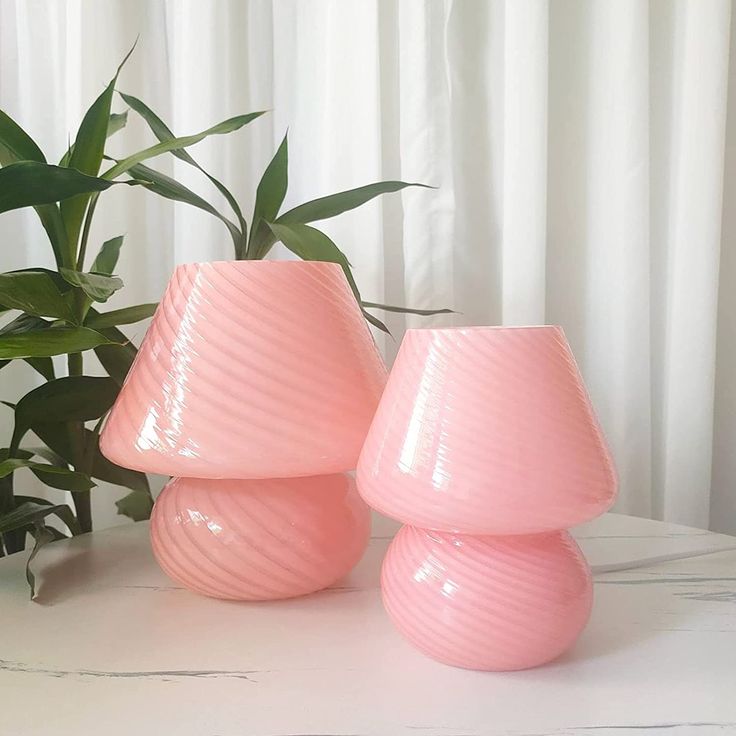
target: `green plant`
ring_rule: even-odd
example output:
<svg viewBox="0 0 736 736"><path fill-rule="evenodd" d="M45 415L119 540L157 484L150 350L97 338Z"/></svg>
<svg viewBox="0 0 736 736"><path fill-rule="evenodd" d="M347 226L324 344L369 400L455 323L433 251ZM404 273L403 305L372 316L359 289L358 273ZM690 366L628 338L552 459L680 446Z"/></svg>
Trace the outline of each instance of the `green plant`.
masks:
<svg viewBox="0 0 736 736"><path fill-rule="evenodd" d="M104 304L124 283L114 275L124 237L116 236L104 242L90 266L86 267L90 228L101 194L114 185L137 185L165 198L198 207L221 220L231 236L236 259L261 259L280 241L301 259L334 261L341 265L369 322L387 332L385 325L365 309L373 308L429 314L447 310L413 310L362 301L347 258L327 235L308 224L358 207L378 195L417 185L400 182L381 182L317 199L280 214L288 184L288 158L286 137L266 169L258 187L250 228L235 197L221 182L203 170L186 149L209 136L234 132L265 113L257 112L236 116L194 135L177 137L147 105L131 95L121 94L127 105L144 119L159 142L118 161L105 155L106 139L126 126L128 112L112 113L116 81L127 56L110 82L84 115L74 142L57 165L49 164L39 147L17 123L0 110L0 212L33 206L53 249L56 269L36 268L0 273L0 312L12 317L0 329L0 369L13 360L23 360L47 381L14 403L3 402L14 414L14 429L8 446L0 449L0 555L24 549L28 534L35 540L29 563L43 544L65 536L51 520L54 516L72 535L92 530L89 493L98 479L131 489L118 504L118 511L136 520L149 517L153 502L146 475L111 464L99 451L98 436L104 417L112 405L137 351L120 328L151 316L157 304L145 304L104 312L94 305ZM199 169L227 201L235 221L221 214L211 203L177 181L143 163L166 152ZM16 472L30 472L50 488L72 492L73 507L17 493L14 483ZM85 376L83 354L93 350L108 376ZM66 357L66 376L55 377L62 357ZM27 567L27 575L33 596L34 577ZM31 432L40 442L25 444Z"/></svg>

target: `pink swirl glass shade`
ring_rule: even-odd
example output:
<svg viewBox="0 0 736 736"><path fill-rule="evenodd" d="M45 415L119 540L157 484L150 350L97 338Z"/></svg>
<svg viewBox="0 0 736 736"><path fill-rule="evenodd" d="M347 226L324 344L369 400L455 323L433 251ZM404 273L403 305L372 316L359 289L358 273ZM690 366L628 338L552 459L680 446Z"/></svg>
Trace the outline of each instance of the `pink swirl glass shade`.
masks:
<svg viewBox="0 0 736 736"><path fill-rule="evenodd" d="M613 503L617 486L614 467L574 359L560 327L525 328L468 328L408 330L364 445L358 466L358 484L361 494L372 507L409 525L472 534L526 534L565 528L602 514Z"/></svg>
<svg viewBox="0 0 736 736"><path fill-rule="evenodd" d="M101 451L114 463L147 472L201 478L261 478L303 476L340 472L353 469L386 380L386 370L341 268L333 263L290 261L239 261L182 265L176 269L100 438Z"/></svg>
<svg viewBox="0 0 736 736"><path fill-rule="evenodd" d="M382 591L385 608L399 631L420 650L439 661L452 665L481 670L515 670L538 666L557 657L573 643L588 621L592 600L592 582L589 568L576 543L566 531L525 536L477 537L430 531L406 526L401 529L389 548L382 570Z"/></svg>
<svg viewBox="0 0 736 736"><path fill-rule="evenodd" d="M307 594L327 587L349 572L363 554L370 535L370 511L357 493L353 479L344 473L300 478L257 480L216 480L176 478L165 487L156 502L151 520L151 539L154 553L162 569L172 578L195 592L218 598L240 600L263 600L287 598Z"/></svg>

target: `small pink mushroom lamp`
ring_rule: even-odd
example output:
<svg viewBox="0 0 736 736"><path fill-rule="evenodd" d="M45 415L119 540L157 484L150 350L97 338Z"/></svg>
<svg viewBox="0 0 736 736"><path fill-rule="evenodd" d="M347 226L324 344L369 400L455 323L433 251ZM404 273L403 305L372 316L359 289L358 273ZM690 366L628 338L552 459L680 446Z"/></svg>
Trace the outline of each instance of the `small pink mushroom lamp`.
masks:
<svg viewBox="0 0 736 736"><path fill-rule="evenodd" d="M240 261L183 265L176 269L99 440L102 453L115 463L138 470L175 476L156 501L151 521L153 551L165 572L192 590L219 598L254 600L292 597L321 589L347 573L363 554L369 535L370 513L345 471L353 469L386 380L385 367L340 267L333 263L289 261Z"/></svg>
<svg viewBox="0 0 736 736"><path fill-rule="evenodd" d="M522 328L480 327L408 330L362 450L357 473L358 491L372 507L406 524L390 546L381 572L384 606L400 632L425 653L445 663L480 670L513 670L537 666L557 657L574 642L588 620L592 599L590 568L566 528L602 514L615 500L616 478L612 460L562 328L550 326Z"/></svg>

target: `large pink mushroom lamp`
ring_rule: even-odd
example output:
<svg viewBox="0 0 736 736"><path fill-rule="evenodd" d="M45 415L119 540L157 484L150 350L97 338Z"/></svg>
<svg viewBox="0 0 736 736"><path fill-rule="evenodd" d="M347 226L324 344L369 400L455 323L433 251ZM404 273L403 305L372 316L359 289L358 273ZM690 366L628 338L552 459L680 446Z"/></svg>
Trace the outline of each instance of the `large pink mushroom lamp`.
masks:
<svg viewBox="0 0 736 736"><path fill-rule="evenodd" d="M101 451L113 462L133 469L174 476L155 503L151 524L152 546L165 573L194 591L219 598L257 600L293 597L324 588L348 572L361 556L369 538L370 513L346 471L353 469L386 380L384 365L340 267L332 263L289 261L241 261L182 265L176 269L100 438Z"/></svg>
<svg viewBox="0 0 736 736"><path fill-rule="evenodd" d="M401 633L422 651L447 664L482 670L513 670L537 666L557 657L573 644L588 620L592 601L590 568L566 528L601 514L612 505L617 488L614 466L562 328L548 326L524 328L480 327L408 330L358 461L358 491L372 507L406 524L389 547L382 569L382 595L387 612Z"/></svg>

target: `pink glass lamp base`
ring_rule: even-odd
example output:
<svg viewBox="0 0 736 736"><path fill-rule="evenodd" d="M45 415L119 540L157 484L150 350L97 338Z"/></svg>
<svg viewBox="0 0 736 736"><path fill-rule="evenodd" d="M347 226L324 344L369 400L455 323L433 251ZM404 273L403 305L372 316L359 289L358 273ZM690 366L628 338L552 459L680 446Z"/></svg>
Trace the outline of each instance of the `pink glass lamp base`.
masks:
<svg viewBox="0 0 736 736"><path fill-rule="evenodd" d="M391 619L401 633L420 650L441 662L470 669L502 671L524 669L540 665L557 657L573 644L589 619L592 600L592 583L590 570L578 546L566 531L524 536L492 537L472 537L404 526L390 546L382 568L382 588L384 604Z"/></svg>
<svg viewBox="0 0 736 736"><path fill-rule="evenodd" d="M151 519L151 540L155 557L165 573L191 590L212 597L236 600L265 600L289 598L314 592L330 585L349 572L362 556L370 536L370 511L358 495L352 477L343 474L296 478L257 480L214 480L175 478L164 489L156 502Z"/></svg>

